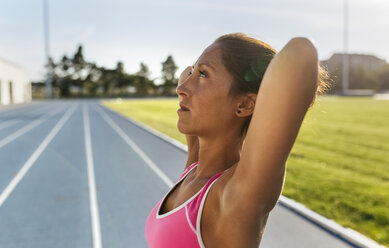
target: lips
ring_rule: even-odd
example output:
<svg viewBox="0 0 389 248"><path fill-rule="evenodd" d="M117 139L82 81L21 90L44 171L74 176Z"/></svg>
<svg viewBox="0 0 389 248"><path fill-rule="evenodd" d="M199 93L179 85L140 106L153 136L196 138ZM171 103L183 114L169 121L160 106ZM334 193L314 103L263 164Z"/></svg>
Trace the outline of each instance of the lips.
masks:
<svg viewBox="0 0 389 248"><path fill-rule="evenodd" d="M189 109L184 105L180 103L179 105L180 105L181 110L185 111L189 111Z"/></svg>

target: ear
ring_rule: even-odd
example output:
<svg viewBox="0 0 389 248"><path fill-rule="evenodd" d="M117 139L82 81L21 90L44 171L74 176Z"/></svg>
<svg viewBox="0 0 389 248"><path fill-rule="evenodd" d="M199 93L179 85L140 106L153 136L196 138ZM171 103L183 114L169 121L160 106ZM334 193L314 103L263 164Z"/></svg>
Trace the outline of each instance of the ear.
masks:
<svg viewBox="0 0 389 248"><path fill-rule="evenodd" d="M237 106L235 110L235 114L239 117L245 117L249 116L253 114L257 96L257 94L252 93L248 93L244 95L239 99Z"/></svg>

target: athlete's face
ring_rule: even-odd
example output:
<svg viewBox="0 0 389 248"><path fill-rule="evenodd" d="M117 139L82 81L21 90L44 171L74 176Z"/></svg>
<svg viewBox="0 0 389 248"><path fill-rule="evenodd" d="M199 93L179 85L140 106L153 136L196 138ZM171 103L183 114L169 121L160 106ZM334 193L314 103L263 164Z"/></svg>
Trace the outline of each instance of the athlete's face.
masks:
<svg viewBox="0 0 389 248"><path fill-rule="evenodd" d="M216 135L226 131L234 118L234 113L236 109L236 102L227 96L232 83L232 77L223 64L221 51L217 44L212 44L201 55L193 67L186 68L181 75L179 81L176 91L179 97L179 102L186 108L177 110L179 118L177 125L179 131L185 134L195 135L199 136L204 135Z"/></svg>

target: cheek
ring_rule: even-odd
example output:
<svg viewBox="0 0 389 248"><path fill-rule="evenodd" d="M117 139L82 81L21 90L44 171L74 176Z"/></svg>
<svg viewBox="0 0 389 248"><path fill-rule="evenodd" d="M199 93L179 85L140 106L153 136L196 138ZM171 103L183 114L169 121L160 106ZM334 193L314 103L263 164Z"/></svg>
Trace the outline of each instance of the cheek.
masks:
<svg viewBox="0 0 389 248"><path fill-rule="evenodd" d="M224 116L228 118L228 116L231 112L231 107L232 109L231 103L227 101L227 94L221 90L225 90L223 89L215 89L215 90L207 92L207 94L203 94L202 97L197 99L196 105L197 105L199 110L200 110L199 114L204 115L204 117L213 119L217 118L219 119L223 117Z"/></svg>

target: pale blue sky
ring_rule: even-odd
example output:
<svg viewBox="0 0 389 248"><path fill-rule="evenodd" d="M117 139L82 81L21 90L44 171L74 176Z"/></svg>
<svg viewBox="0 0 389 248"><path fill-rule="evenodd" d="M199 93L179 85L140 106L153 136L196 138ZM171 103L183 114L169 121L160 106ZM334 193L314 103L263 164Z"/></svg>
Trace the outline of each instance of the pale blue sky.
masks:
<svg viewBox="0 0 389 248"><path fill-rule="evenodd" d="M335 52L343 52L343 0L223 0L198 0L194 1L178 0L126 0L49 0L50 32L50 53L57 62L64 54L73 55L78 44L83 44L86 59L108 67L114 67L118 60L124 62L126 70L131 73L137 71L141 61L147 64L155 77L159 76L162 62L168 55L172 55L181 69L194 62L204 49L220 35L235 32L244 32L268 43L279 51L293 36L304 36L313 40L318 49L320 59L327 59ZM0 0L0 57L20 65L25 68L32 80L40 80L44 75L43 0ZM349 52L375 55L389 62L389 0L350 0L349 15L350 21Z"/></svg>

